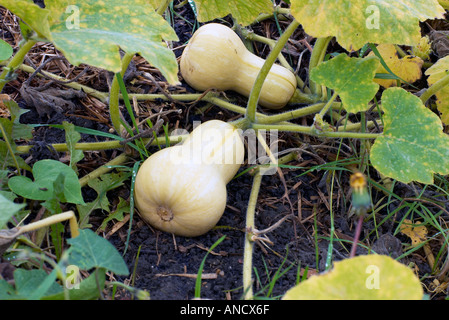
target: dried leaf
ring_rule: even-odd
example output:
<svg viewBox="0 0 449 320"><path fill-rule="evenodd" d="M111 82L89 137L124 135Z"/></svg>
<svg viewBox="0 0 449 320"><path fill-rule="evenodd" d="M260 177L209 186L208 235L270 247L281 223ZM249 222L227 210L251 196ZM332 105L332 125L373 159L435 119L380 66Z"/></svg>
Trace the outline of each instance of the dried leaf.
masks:
<svg viewBox="0 0 449 320"><path fill-rule="evenodd" d="M411 239L412 243L413 248L414 247L427 240L426 238L427 234L427 228L424 226L414 226L412 221L405 218L400 228L400 231Z"/></svg>
<svg viewBox="0 0 449 320"><path fill-rule="evenodd" d="M61 89L51 88L41 91L35 88L23 84L20 90L20 92L27 105L35 107L40 117L41 116L46 115L48 116L54 112L60 113L62 112L73 111L75 108L75 104L69 100L76 98L82 99L86 96L84 92L71 89Z"/></svg>

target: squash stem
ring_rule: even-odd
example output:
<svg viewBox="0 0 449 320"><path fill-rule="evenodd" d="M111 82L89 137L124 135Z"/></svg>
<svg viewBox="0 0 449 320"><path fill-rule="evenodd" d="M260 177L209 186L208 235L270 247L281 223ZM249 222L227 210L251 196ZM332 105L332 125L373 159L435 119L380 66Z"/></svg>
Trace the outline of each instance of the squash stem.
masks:
<svg viewBox="0 0 449 320"><path fill-rule="evenodd" d="M21 234L45 227L54 224L64 221L69 220L69 225L71 232L72 239L79 235L79 231L77 222L76 217L73 211L68 211L59 214L53 215L49 217L29 224L18 228L19 230L19 234Z"/></svg>
<svg viewBox="0 0 449 320"><path fill-rule="evenodd" d="M0 75L0 91L1 93L3 89L7 82L7 77L22 64L26 55L36 42L35 40L27 40L16 53L14 56L9 62Z"/></svg>
<svg viewBox="0 0 449 320"><path fill-rule="evenodd" d="M424 105L430 98L432 96L442 89L444 87L448 85L449 83L449 74L448 74L442 78L429 87L420 97L420 98Z"/></svg>
<svg viewBox="0 0 449 320"><path fill-rule="evenodd" d="M10 142L10 140L6 133L6 132L1 122L0 123L0 132L2 133L2 137L3 136L8 150L13 160L15 166L17 170L18 175L22 175L20 173L20 167L14 153L14 151Z"/></svg>
<svg viewBox="0 0 449 320"><path fill-rule="evenodd" d="M331 132L323 131L320 132L309 126L305 126L290 124L271 124L269 125L256 123L251 126L254 130L267 129L276 129L280 131L293 132L298 132L314 136L322 137L341 138L369 139L375 139L382 135L381 133L363 133L359 132L337 131L329 131Z"/></svg>
<svg viewBox="0 0 449 320"><path fill-rule="evenodd" d="M323 117L324 117L327 112L332 106L334 102L338 95L335 91L330 99L319 113L320 116Z"/></svg>
<svg viewBox="0 0 449 320"><path fill-rule="evenodd" d="M312 53L309 64L309 73L324 60L325 55L327 50L327 48L332 37L327 37L323 38L317 38L315 44L313 48ZM322 92L321 91L321 86L318 85L311 80L309 78L309 86L312 93L318 96L321 96Z"/></svg>
<svg viewBox="0 0 449 320"><path fill-rule="evenodd" d="M172 0L165 0L165 2L164 2L158 7L156 12L160 15L163 15Z"/></svg>
<svg viewBox="0 0 449 320"><path fill-rule="evenodd" d="M249 300L253 298L253 291L252 287L253 283L252 274L252 263L254 242L252 239L253 234L252 232L255 228L255 213L258 195L259 194L262 178L262 176L258 170L254 177L250 196L246 216L246 228L244 250L243 273L243 290L244 294L243 298L246 300Z"/></svg>
<svg viewBox="0 0 449 320"><path fill-rule="evenodd" d="M108 172L113 168L113 166L121 165L122 164L128 160L128 156L126 153L122 153L102 166L98 167L98 168L79 179L80 186L83 187L87 185L90 180L95 179Z"/></svg>
<svg viewBox="0 0 449 320"><path fill-rule="evenodd" d="M111 121L114 128L119 135L121 135L120 111L119 106L119 96L120 90L118 80L115 74L110 88L109 103L109 109ZM125 53L122 58L120 75L123 77L135 53Z"/></svg>
<svg viewBox="0 0 449 320"><path fill-rule="evenodd" d="M251 91L247 105L246 116L252 123L256 123L256 111L259 98L262 87L265 80L273 64L282 50L289 38L300 24L295 19L291 23L280 37L268 56L259 72Z"/></svg>
<svg viewBox="0 0 449 320"><path fill-rule="evenodd" d="M124 148L124 145L120 144L120 141L116 140L112 141L97 142L85 143L79 143L75 144L75 150L92 151L119 149ZM51 145L51 148L58 152L68 152L68 147L66 143L56 143ZM22 145L20 146L16 146L16 154L25 154L29 153L32 146L30 145ZM186 135L180 135L178 136L169 136L169 143L174 144L180 142L184 139ZM150 145L154 145L165 144L167 140L167 137L163 136L162 137L158 137L152 141ZM144 144L149 142L153 138L143 138L142 141Z"/></svg>

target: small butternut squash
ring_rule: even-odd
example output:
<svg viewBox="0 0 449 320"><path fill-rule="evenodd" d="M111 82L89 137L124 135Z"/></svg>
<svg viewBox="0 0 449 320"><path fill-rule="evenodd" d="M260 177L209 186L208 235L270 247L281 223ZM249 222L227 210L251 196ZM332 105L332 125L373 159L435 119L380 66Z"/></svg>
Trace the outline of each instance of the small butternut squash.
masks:
<svg viewBox="0 0 449 320"><path fill-rule="evenodd" d="M139 169L135 181L135 203L142 218L151 225L158 229L181 236L194 237L205 233L215 226L224 212L227 199L226 185L236 173L242 164L245 152L243 142L239 132L233 125L217 120L211 120L196 127L182 144L162 149L146 159Z"/></svg>
<svg viewBox="0 0 449 320"><path fill-rule="evenodd" d="M248 97L258 74L264 63L263 59L248 51L239 37L233 30L223 25L215 23L210 23L200 27L194 34L182 54L180 64L180 71L185 81L196 90L203 91L208 89L227 90L233 90ZM294 94L297 84L295 75L287 69L274 63L264 83L259 98L259 104L267 108L276 109L284 107Z"/></svg>

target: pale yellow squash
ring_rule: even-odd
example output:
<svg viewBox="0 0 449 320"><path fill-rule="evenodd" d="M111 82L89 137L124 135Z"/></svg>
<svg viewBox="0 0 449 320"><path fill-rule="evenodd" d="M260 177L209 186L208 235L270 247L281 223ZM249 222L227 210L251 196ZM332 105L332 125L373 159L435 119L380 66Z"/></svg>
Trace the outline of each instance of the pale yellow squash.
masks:
<svg viewBox="0 0 449 320"><path fill-rule="evenodd" d="M185 81L196 90L203 91L208 89L225 90L233 90L248 97L258 74L263 65L265 60L248 51L239 37L233 30L223 25L215 23L210 23L200 27L194 34L183 52L180 63L180 71ZM295 75L290 71L282 66L274 63L264 83L259 99L259 105L273 109L283 108L289 101L295 92L297 84Z"/></svg>
<svg viewBox="0 0 449 320"><path fill-rule="evenodd" d="M213 120L204 123L195 128L183 144L163 149L155 153L145 160L138 171L135 182L135 203L142 218L156 228L176 235L192 237L201 235L213 228L220 219L226 207L227 195L226 185L236 173L242 164L244 156L244 146L239 131L230 124L217 120Z"/></svg>

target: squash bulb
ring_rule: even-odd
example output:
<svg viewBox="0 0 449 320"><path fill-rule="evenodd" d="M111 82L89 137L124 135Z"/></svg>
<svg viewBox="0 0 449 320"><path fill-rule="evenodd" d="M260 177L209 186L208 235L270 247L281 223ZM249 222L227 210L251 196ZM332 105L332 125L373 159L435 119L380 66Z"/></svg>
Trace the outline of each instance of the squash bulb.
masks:
<svg viewBox="0 0 449 320"><path fill-rule="evenodd" d="M256 78L265 61L261 58L248 51L239 37L233 30L223 25L215 23L210 23L200 27L194 34L182 54L180 64L180 71L185 81L196 90L203 91L208 89L227 90L234 90L248 98ZM274 63L264 82L259 99L259 104L268 108L277 109L284 107L292 97L296 89L297 83L295 75L283 66Z"/></svg>
<svg viewBox="0 0 449 320"><path fill-rule="evenodd" d="M197 127L182 144L160 150L144 161L137 174L135 181L135 203L142 218L151 225L160 230L182 236L193 237L201 235L213 228L220 219L226 207L227 195L226 185L237 172L244 158L244 146L238 130L228 123L217 120L213 120L204 123Z"/></svg>

